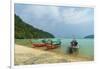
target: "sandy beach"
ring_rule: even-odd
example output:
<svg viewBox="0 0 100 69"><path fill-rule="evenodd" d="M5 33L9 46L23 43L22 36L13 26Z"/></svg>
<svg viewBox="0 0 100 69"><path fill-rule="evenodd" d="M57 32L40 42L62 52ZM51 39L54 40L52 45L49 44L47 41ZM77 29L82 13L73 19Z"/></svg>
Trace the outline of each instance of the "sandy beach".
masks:
<svg viewBox="0 0 100 69"><path fill-rule="evenodd" d="M55 63L59 63L72 62L87 61L92 60L85 57L76 56L68 55L58 54L54 52L42 50L34 48L24 47L26 46L18 45L16 43L15 48L15 53L14 51L15 55L14 57L15 57L14 61L15 65L25 65L36 64L40 64Z"/></svg>

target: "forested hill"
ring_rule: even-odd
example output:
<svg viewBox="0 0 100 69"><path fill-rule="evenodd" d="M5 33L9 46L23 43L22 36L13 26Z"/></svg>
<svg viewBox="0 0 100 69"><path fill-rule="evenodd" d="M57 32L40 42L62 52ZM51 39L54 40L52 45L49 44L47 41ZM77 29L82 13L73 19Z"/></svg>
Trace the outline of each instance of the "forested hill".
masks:
<svg viewBox="0 0 100 69"><path fill-rule="evenodd" d="M87 35L89 36L85 36L84 38L94 38L94 35Z"/></svg>
<svg viewBox="0 0 100 69"><path fill-rule="evenodd" d="M53 38L55 37L51 34L47 32L36 28L24 22L20 17L15 14L14 16L15 20L15 38L18 39L22 39L35 38Z"/></svg>

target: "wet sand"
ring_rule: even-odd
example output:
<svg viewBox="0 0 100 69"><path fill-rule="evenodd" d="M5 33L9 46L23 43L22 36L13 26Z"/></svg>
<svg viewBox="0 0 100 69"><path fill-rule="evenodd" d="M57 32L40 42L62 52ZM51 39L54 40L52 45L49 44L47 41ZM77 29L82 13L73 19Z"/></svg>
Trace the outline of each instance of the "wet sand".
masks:
<svg viewBox="0 0 100 69"><path fill-rule="evenodd" d="M54 50L45 51L44 49L33 48L25 47L27 46L17 45L16 43L15 48L15 57L14 55L15 59L14 58L15 65L24 65L37 64L41 64L54 63L58 63L73 62L85 61L89 61L94 60L86 57L79 56L77 55L78 56L72 55L67 55L55 52L54 51Z"/></svg>

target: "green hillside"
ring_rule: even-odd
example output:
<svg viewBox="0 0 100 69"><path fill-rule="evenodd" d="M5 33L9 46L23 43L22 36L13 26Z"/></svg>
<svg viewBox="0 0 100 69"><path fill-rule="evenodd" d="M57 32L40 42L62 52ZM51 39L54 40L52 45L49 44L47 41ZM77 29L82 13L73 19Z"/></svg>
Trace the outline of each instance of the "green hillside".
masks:
<svg viewBox="0 0 100 69"><path fill-rule="evenodd" d="M15 38L18 39L23 39L36 38L54 38L54 36L50 33L36 28L24 22L19 16L15 15L14 14L15 22Z"/></svg>
<svg viewBox="0 0 100 69"><path fill-rule="evenodd" d="M85 36L84 38L94 38L94 35L87 35L89 36Z"/></svg>

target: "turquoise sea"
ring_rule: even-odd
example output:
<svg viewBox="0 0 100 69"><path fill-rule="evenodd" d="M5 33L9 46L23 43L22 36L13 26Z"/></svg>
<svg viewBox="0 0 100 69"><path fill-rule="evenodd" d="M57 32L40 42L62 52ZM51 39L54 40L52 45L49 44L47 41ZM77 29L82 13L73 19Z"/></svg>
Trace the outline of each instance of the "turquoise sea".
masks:
<svg viewBox="0 0 100 69"><path fill-rule="evenodd" d="M79 47L79 53L80 55L93 57L94 55L94 40L92 39L76 39L78 43ZM70 41L71 43L72 39L62 39L61 41L62 43L61 48L65 54L68 49L68 46L70 46Z"/></svg>
<svg viewBox="0 0 100 69"><path fill-rule="evenodd" d="M83 56L93 57L94 55L94 39L76 39L78 43L79 47L79 54ZM72 39L60 39L61 41L61 45L60 50L64 53L66 54L68 50L69 45L70 47L70 41L71 43ZM41 44L41 39L36 39L38 40L34 39L36 40L32 40L37 43L38 42L39 43L40 42ZM52 39L53 40L56 38Z"/></svg>

